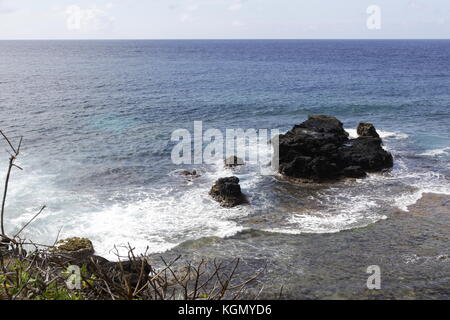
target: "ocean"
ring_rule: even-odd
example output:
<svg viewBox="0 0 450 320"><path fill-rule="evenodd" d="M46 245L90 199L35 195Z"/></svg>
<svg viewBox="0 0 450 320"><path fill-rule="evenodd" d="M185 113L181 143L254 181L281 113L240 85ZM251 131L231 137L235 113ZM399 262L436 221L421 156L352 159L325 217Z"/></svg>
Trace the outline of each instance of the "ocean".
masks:
<svg viewBox="0 0 450 320"><path fill-rule="evenodd" d="M365 290L366 266L379 265L386 270L386 289L382 297L450 297L450 216L437 212L416 215L409 209L426 193L450 195L450 40L272 40L106 41L0 41L0 129L12 137L24 136L24 140L18 164L25 170L13 171L6 211L6 230L15 233L45 204L47 209L22 235L43 244L53 244L59 232L61 237L77 236L91 238L98 253L114 260L114 249L131 244L139 253L174 255L180 253L190 258L209 257L242 257L249 271L268 264L267 292L274 294L283 283L287 298L337 298L359 296ZM233 172L218 164L175 165L171 160L173 130L181 129L193 131L194 121L202 121L204 129L268 128L284 132L307 119L308 114L327 114L339 118L353 137L360 120L373 123L383 139L385 148L394 155L394 168L385 173L374 173L361 180L347 180L326 184L296 184L275 173L263 176L256 166L247 165ZM222 208L207 195L215 179L232 175L239 176L243 190L251 204L230 209ZM192 180L179 175L178 170L196 168L202 176ZM6 173L8 155L4 144L0 157L0 167Z"/></svg>

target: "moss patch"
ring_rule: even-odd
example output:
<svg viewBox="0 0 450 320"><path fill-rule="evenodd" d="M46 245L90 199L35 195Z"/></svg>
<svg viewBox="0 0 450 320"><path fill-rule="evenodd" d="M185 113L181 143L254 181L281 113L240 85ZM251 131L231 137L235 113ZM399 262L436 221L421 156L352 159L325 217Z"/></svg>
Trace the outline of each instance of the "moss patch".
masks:
<svg viewBox="0 0 450 320"><path fill-rule="evenodd" d="M59 252L60 253L84 251L84 250L89 251L94 251L92 242L88 239L84 238L73 237L75 238L70 238L58 241L57 246L56 244L55 252Z"/></svg>

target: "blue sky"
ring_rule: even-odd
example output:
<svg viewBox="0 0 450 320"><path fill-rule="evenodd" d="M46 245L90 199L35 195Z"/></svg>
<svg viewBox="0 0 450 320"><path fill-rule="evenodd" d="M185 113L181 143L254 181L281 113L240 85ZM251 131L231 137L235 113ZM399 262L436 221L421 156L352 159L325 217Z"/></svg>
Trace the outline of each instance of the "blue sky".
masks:
<svg viewBox="0 0 450 320"><path fill-rule="evenodd" d="M411 38L450 38L450 0L255 0L63 0L0 0L0 39L148 39L275 38ZM367 10L372 5L379 7L380 29L368 29L367 22L371 15Z"/></svg>

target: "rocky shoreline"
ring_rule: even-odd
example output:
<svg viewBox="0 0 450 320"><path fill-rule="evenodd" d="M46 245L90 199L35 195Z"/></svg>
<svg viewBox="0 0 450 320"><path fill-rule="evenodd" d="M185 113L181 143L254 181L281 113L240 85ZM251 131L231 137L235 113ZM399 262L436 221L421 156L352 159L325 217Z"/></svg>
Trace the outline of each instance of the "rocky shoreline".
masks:
<svg viewBox="0 0 450 320"><path fill-rule="evenodd" d="M305 121L279 137L280 173L288 179L298 179L311 182L326 187L326 182L342 179L360 179L365 177L367 173L387 170L393 166L393 155L383 148L383 142L374 125L366 122L361 122L357 128L358 138L351 139L340 121L334 117L323 115L312 115ZM112 279L125 280L133 289L138 287L143 274L148 274L152 268L146 256L114 262L97 255L91 240L83 238L68 238L60 241L48 251L48 259L57 264L66 266L70 265L85 266L91 274L100 274ZM219 178L209 191L209 195L223 207L230 208L250 203L241 188L239 178L235 176ZM418 202L408 208L411 215L450 215L450 200L448 195L425 193ZM230 173L236 172L238 166L245 166L244 161L234 156L225 160L223 165L228 169ZM179 174L187 179L196 179L202 176L204 172L199 169L179 171ZM283 235L284 238L294 241L293 236ZM320 238L319 234L310 237ZM389 228L381 223L382 227ZM398 215L397 219L403 216Z"/></svg>

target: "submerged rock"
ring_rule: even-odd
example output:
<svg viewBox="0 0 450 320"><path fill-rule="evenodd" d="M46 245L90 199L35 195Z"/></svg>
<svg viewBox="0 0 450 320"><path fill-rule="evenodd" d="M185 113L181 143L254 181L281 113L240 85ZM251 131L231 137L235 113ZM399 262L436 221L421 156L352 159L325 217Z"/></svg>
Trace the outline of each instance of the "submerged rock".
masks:
<svg viewBox="0 0 450 320"><path fill-rule="evenodd" d="M450 195L446 194L424 193L420 199L416 203L411 205L407 207L409 214L422 214L445 215L450 215Z"/></svg>
<svg viewBox="0 0 450 320"><path fill-rule="evenodd" d="M193 170L183 170L178 173L182 176L194 178L200 177L200 175L196 169L191 169Z"/></svg>
<svg viewBox="0 0 450 320"><path fill-rule="evenodd" d="M224 207L233 207L247 202L245 195L242 193L241 188L239 184L239 179L236 177L228 177L226 178L222 178L216 181L216 182L210 190L209 194Z"/></svg>
<svg viewBox="0 0 450 320"><path fill-rule="evenodd" d="M236 156L232 156L224 160L225 167L234 167L244 165L244 160Z"/></svg>
<svg viewBox="0 0 450 320"><path fill-rule="evenodd" d="M326 180L341 177L353 177L360 178L365 176L367 171L375 171L391 167L393 163L392 155L382 148L382 142L372 124L363 123L357 128L361 136L356 139L349 139L348 134L344 129L342 123L334 117L323 115L312 115L304 122L296 126L285 134L279 136L279 148L280 172L286 176L316 180Z"/></svg>

